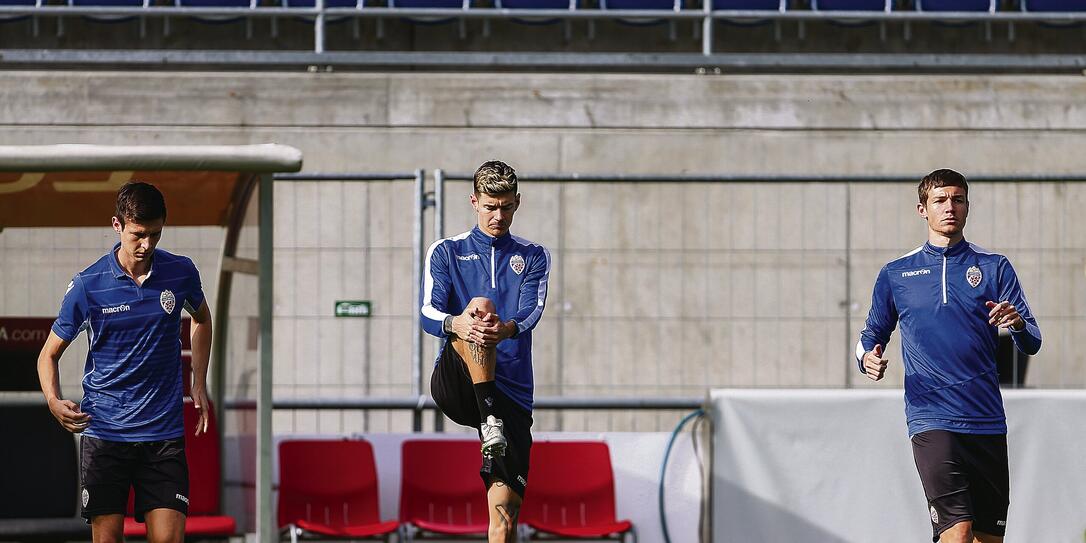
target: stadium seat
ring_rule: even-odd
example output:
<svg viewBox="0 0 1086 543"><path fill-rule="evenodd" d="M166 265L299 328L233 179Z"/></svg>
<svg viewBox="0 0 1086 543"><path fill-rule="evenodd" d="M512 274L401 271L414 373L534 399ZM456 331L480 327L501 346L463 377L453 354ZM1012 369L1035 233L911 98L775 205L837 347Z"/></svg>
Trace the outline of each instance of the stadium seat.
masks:
<svg viewBox="0 0 1086 543"><path fill-rule="evenodd" d="M40 0L0 0L0 5L5 6L36 6L40 7ZM4 15L0 17L0 23L23 20L29 16L20 15L10 16Z"/></svg>
<svg viewBox="0 0 1086 543"><path fill-rule="evenodd" d="M1086 11L1086 1L1080 0L1022 0L1021 5L1022 11L1031 12L1077 12Z"/></svg>
<svg viewBox="0 0 1086 543"><path fill-rule="evenodd" d="M189 513L186 519L185 530L186 537L228 537L236 534L236 523L233 517L220 514L221 462L220 440L213 408L208 410L210 414L207 432L195 437L195 430L198 418L197 410L191 400L186 399L184 406L184 421L186 448L186 459L188 464L190 484L189 495ZM146 538L146 524L136 522L133 516L133 496L130 490L128 513L125 519L124 533L126 537Z"/></svg>
<svg viewBox="0 0 1086 543"><path fill-rule="evenodd" d="M90 528L77 514L79 497L77 448L74 436L61 427L43 402L39 405L0 405L0 424L8 438L0 449L0 479L3 490L0 494L0 541L17 541L90 539Z"/></svg>
<svg viewBox="0 0 1086 543"><path fill-rule="evenodd" d="M815 11L891 11L892 4L891 0L811 0L811 9Z"/></svg>
<svg viewBox="0 0 1086 543"><path fill-rule="evenodd" d="M359 440L294 440L281 442L279 448L279 488L277 514L278 525L294 542L301 536L319 539L390 538L397 530L399 523L395 521L381 522L379 507L378 480L372 445L368 442Z"/></svg>
<svg viewBox="0 0 1086 543"><path fill-rule="evenodd" d="M994 13L996 10L996 0L916 0L916 7L918 11L945 12L990 12Z"/></svg>
<svg viewBox="0 0 1086 543"><path fill-rule="evenodd" d="M449 536L486 536L489 525L485 489L479 474L482 460L478 440L407 440L402 447L401 486L399 517L404 527L405 540L410 540L422 535Z"/></svg>
<svg viewBox="0 0 1086 543"><path fill-rule="evenodd" d="M531 452L530 484L521 511L521 521L533 531L533 536L556 536L562 538L600 539L610 537L625 538L627 533L637 540L630 520L616 520L614 480L608 445L603 442L535 442ZM572 457L577 462L569 462Z"/></svg>
<svg viewBox="0 0 1086 543"><path fill-rule="evenodd" d="M471 0L388 0L388 7L393 8L442 9L459 9L468 10L471 6ZM467 28L463 20L450 17L407 17L403 19L413 24L434 25L443 24L459 20L459 34L461 39L465 39L467 35ZM382 20L378 18L378 36L383 35Z"/></svg>
<svg viewBox="0 0 1086 543"><path fill-rule="evenodd" d="M599 5L601 10L648 10L671 11L680 11L683 6L683 0L599 0ZM674 20L667 21L653 18L654 19L619 19L619 22L638 26L653 25L660 24L664 22L671 22L671 39L676 39Z"/></svg>

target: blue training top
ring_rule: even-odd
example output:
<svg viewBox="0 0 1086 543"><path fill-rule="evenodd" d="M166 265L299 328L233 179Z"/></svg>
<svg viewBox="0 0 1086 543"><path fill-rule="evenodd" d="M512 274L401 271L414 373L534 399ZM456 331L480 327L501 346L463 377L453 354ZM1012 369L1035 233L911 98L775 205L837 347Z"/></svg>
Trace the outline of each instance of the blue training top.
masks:
<svg viewBox="0 0 1086 543"><path fill-rule="evenodd" d="M1012 303L1027 324L1022 331L1010 333L1017 348L1027 354L1035 354L1041 346L1041 333L1027 303L1014 270L1005 256L988 252L963 240L949 248L937 247L928 243L885 265L880 272L874 286L871 308L854 354L863 373L862 356L879 344L885 347L900 320L905 374L905 400L909 435L937 429L963 433L1000 434L1007 430L995 359L998 329L989 323L987 301Z"/></svg>
<svg viewBox="0 0 1086 543"><path fill-rule="evenodd" d="M84 394L80 409L92 416L84 435L106 440L130 442L171 439L183 436L183 398L180 330L182 306L192 314L205 302L198 271L189 258L172 254L160 249L154 249L149 274L140 286L122 270L117 260L118 243L112 250L86 269L76 274L69 285L52 331L69 343L84 329L88 330L89 349L82 383Z"/></svg>
<svg viewBox="0 0 1086 543"><path fill-rule="evenodd" d="M494 239L475 226L471 231L449 238L439 240L430 246L426 257L420 303L422 327L431 335L444 338L443 321L448 315L460 315L473 297L487 297L494 303L497 313L502 320L515 320L517 327L517 335L498 343L495 382L497 387L513 401L530 411L533 404L534 381L531 358L532 332L544 310L551 262L549 252L543 246L509 234Z"/></svg>

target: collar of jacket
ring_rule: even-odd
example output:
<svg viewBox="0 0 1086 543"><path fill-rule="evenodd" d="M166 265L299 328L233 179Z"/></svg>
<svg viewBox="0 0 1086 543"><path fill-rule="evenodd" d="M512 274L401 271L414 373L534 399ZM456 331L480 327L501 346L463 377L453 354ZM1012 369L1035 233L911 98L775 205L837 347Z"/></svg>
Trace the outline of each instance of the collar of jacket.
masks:
<svg viewBox="0 0 1086 543"><path fill-rule="evenodd" d="M512 235L508 232L501 236L497 237L492 237L484 232L476 224L471 231L471 237L475 243L485 247L493 247L500 250L512 243Z"/></svg>
<svg viewBox="0 0 1086 543"><path fill-rule="evenodd" d="M924 251L927 253L937 257L945 257L950 258L964 253L970 245L964 238L960 242L948 247L940 247L932 245L930 242L925 242Z"/></svg>

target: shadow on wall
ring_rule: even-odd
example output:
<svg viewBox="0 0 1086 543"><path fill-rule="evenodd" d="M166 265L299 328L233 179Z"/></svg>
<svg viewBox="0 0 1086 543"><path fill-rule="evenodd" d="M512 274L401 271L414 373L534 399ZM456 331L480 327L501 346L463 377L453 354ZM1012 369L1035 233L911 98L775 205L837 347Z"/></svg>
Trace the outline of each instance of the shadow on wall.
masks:
<svg viewBox="0 0 1086 543"><path fill-rule="evenodd" d="M850 543L844 539L776 504L771 503L719 477L715 477L714 485L713 508L714 512L725 511L725 515L713 515L713 542L720 543L759 541L803 541L811 543Z"/></svg>

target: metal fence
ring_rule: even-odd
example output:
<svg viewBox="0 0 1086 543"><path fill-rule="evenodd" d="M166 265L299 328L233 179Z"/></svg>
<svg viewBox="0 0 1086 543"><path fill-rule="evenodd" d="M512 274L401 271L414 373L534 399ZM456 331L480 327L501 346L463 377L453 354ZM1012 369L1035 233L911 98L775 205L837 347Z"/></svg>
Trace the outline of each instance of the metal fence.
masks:
<svg viewBox="0 0 1086 543"><path fill-rule="evenodd" d="M132 18L163 20L168 29L169 18L188 17L209 20L276 20L286 18L302 18L313 21L313 56L292 56L288 51L269 55L259 51L155 51L142 53L114 51L6 50L2 59L8 63L40 61L61 62L176 62L205 63L224 62L267 63L348 63L394 65L408 58L440 65L501 63L501 56L462 54L428 56L428 61L410 53L342 53L324 56L328 22L345 19L382 21L403 18L422 22L446 19L493 21L497 20L532 21L659 21L696 23L700 29L701 55L674 55L653 59L614 54L579 60L567 54L547 55L535 54L525 60L545 65L656 62L705 65L709 56L715 65L786 65L797 62L810 68L862 65L872 61L856 55L789 55L732 55L733 60L714 56L714 22L756 23L765 21L797 23L802 35L804 23L822 21L879 23L884 37L887 23L899 23L907 37L910 23L939 22L987 24L990 39L992 24L1006 27L1009 37L1013 37L1015 23L1078 24L1086 21L1086 11L1030 11L1028 0L1003 11L995 1L984 11L922 11L918 2L900 6L888 0L883 9L867 10L797 9L782 0L777 10L726 9L726 5L704 0L700 6L684 7L681 2L655 9L604 9L605 3L596 8L580 8L572 0L568 9L476 7L466 0L462 7L403 7L366 5L360 0L352 7L330 7L325 0L315 0L312 7L288 7L284 4L264 5L254 0L246 7L185 6L183 0L163 6L147 0L140 5L122 6L87 3L60 5L38 0L17 5L13 2L0 6L0 20L27 17L56 19L60 25L65 17L81 16L104 19ZM914 55L900 55L897 61L884 59L880 62L908 67L923 64L950 69L957 67L1016 66L1022 69L1081 68L1084 63L1079 55L995 55L987 59L951 55L938 59Z"/></svg>
<svg viewBox="0 0 1086 543"><path fill-rule="evenodd" d="M521 177L524 202L512 231L549 247L554 261L547 311L535 333L536 392L541 405L555 405L536 416L540 430L663 430L673 424L677 411L657 413L629 409L629 402L669 398L697 404L709 388L900 386L902 377L897 339L887 347L893 361L888 379L875 385L858 378L851 352L867 312L874 278L880 266L923 242L926 234L915 212L915 180L903 177L868 178L720 176L526 175ZM298 269L281 284L296 284L312 271L302 260L324 257L322 279L331 290L287 292L296 301L277 300L277 359L276 385L277 427L290 431L400 431L442 428L420 414L431 407L425 393L436 344L422 338L415 320L422 255L418 247L470 228L474 220L467 202L469 176L436 171L425 187L373 182L366 188L294 186L282 209L298 206L295 222L323 216L335 223L343 212L334 207L371 212L360 249L281 244L275 250ZM1086 221L1076 209L1086 198L1086 178L1078 176L1034 177L971 177L972 212L966 238L1010 257L1046 337L1043 349L1030 362L1022 387L1086 387L1086 360L1072 340L1086 322L1086 311L1063 301L1086 293ZM373 298L373 321L338 320L329 313L337 285L348 285ZM397 223L388 203L410 200L427 212ZM369 251L336 270L337 252Z"/></svg>

